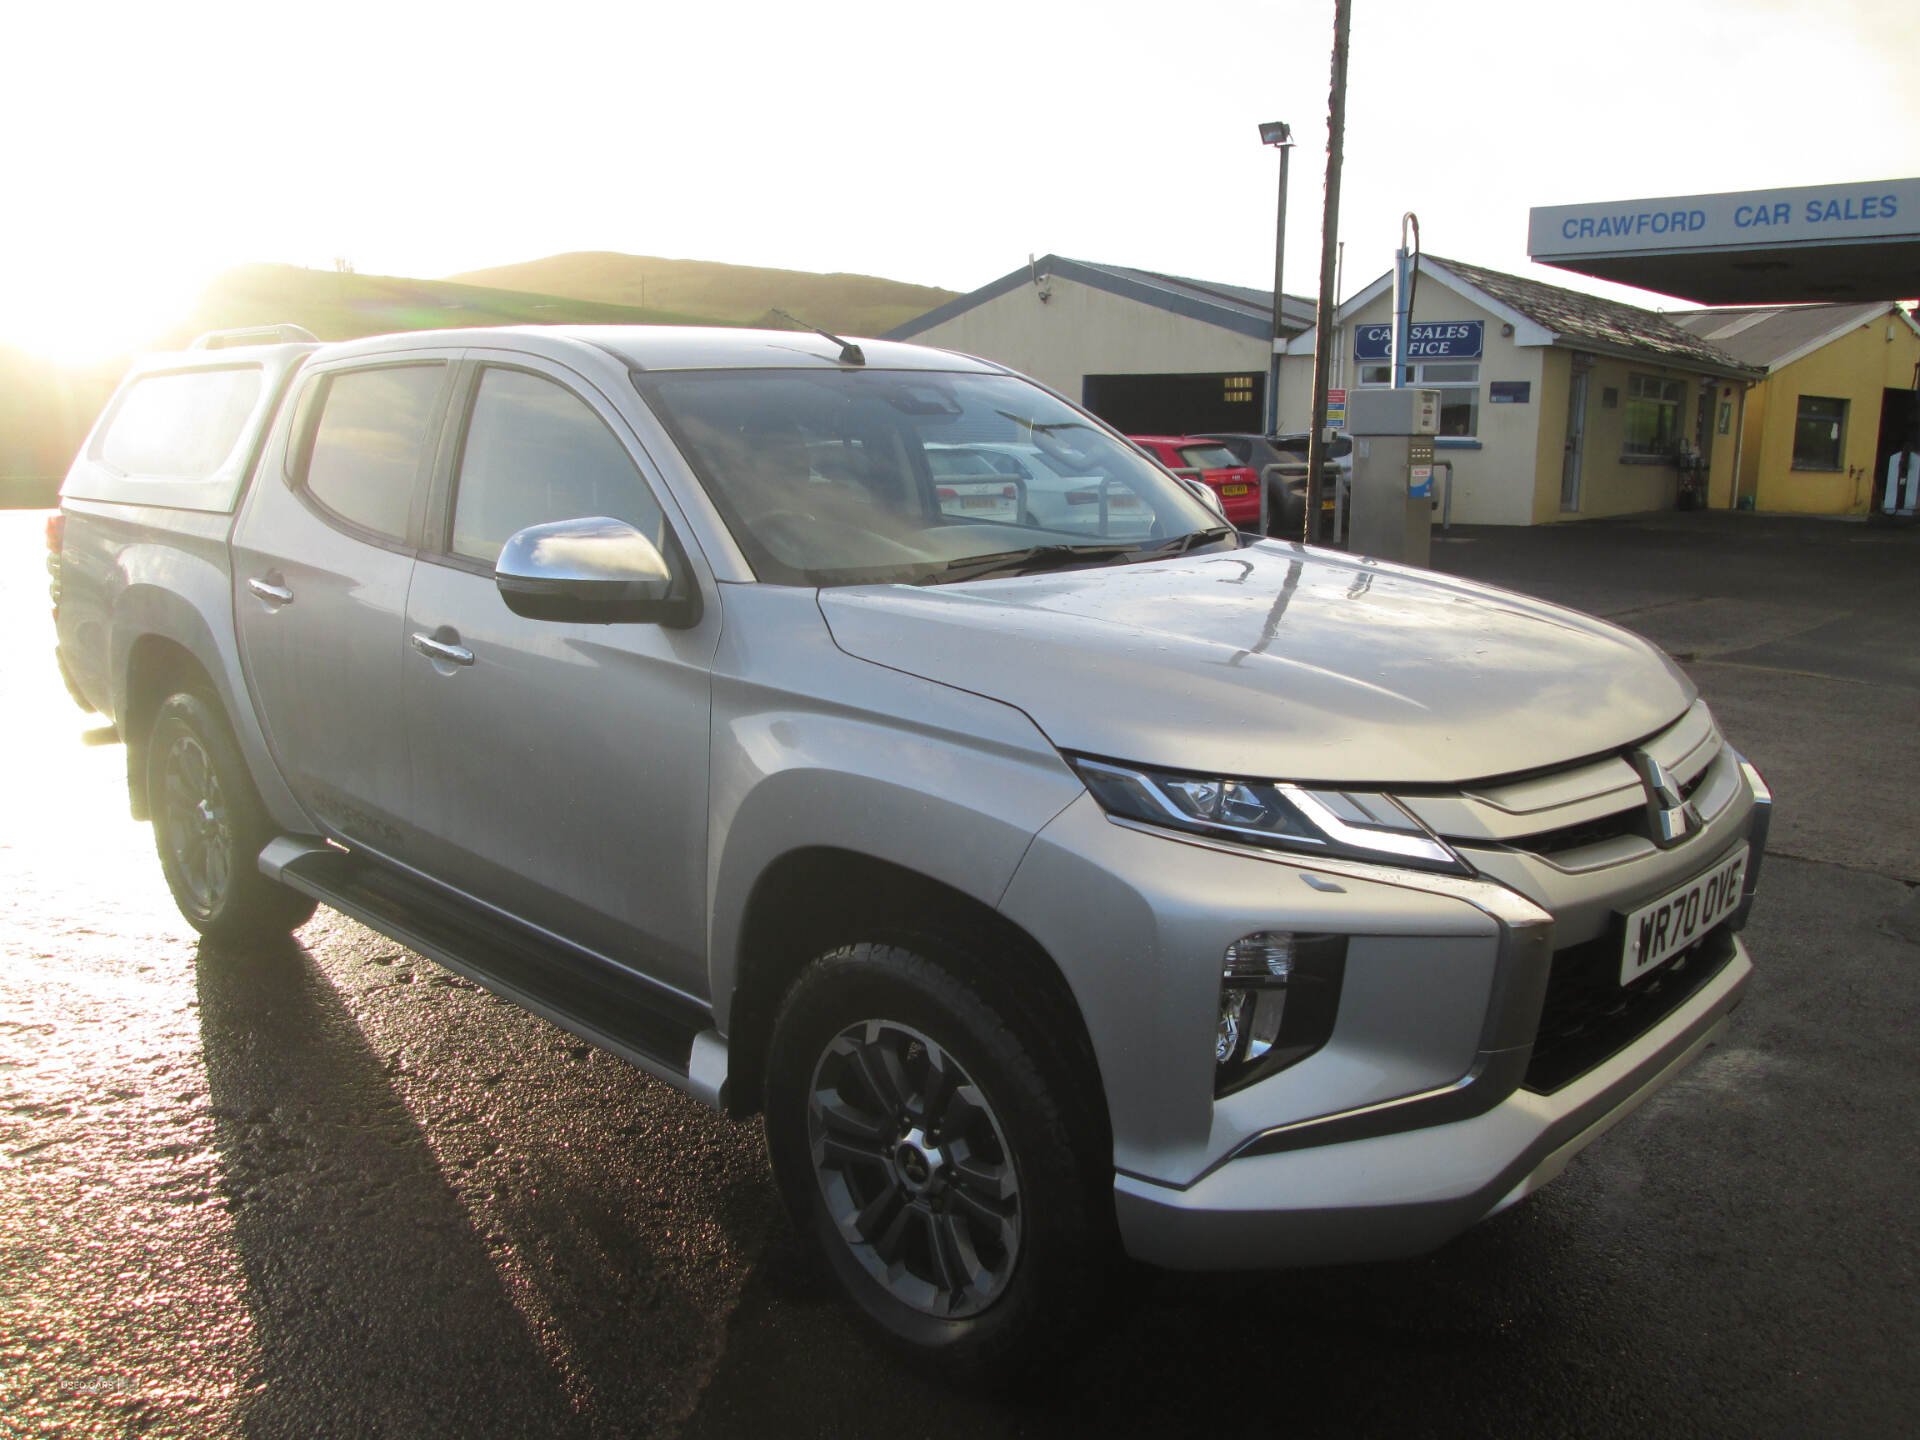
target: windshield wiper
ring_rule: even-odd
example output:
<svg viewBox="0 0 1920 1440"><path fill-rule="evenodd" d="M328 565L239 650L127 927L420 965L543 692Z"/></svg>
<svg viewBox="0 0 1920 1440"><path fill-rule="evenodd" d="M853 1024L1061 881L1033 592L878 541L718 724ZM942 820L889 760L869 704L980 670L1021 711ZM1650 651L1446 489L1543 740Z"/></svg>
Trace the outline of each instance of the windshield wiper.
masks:
<svg viewBox="0 0 1920 1440"><path fill-rule="evenodd" d="M1222 526L1191 532L1185 535L1175 537L1154 547L1150 553L1157 555L1181 555L1202 545L1231 537L1238 533L1233 526Z"/></svg>
<svg viewBox="0 0 1920 1440"><path fill-rule="evenodd" d="M1137 554L1139 547L1128 544L1073 545L1068 544L1045 544L1012 551L956 559L921 583L940 583L981 577L997 573L1037 573L1083 563L1095 563Z"/></svg>

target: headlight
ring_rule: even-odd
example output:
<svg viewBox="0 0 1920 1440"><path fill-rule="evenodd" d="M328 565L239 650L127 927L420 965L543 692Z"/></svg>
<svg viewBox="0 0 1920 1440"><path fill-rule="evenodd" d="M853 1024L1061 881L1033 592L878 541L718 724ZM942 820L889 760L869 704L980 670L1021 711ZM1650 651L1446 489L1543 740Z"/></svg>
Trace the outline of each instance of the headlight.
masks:
<svg viewBox="0 0 1920 1440"><path fill-rule="evenodd" d="M1127 766L1072 756L1070 762L1107 812L1148 824L1289 851L1378 862L1463 875L1473 873L1460 856L1386 794L1301 787L1287 782L1207 776Z"/></svg>

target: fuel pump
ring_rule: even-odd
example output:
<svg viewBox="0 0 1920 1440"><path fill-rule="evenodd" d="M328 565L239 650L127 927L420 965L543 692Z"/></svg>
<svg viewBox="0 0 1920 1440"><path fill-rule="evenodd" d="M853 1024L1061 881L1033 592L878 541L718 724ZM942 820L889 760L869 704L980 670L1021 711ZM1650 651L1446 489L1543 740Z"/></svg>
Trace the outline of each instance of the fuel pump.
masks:
<svg viewBox="0 0 1920 1440"><path fill-rule="evenodd" d="M1434 437L1438 426L1440 394L1436 390L1415 388L1384 389L1355 388L1348 395L1347 429L1353 443L1349 550L1359 554L1424 567L1429 564L1433 487Z"/></svg>

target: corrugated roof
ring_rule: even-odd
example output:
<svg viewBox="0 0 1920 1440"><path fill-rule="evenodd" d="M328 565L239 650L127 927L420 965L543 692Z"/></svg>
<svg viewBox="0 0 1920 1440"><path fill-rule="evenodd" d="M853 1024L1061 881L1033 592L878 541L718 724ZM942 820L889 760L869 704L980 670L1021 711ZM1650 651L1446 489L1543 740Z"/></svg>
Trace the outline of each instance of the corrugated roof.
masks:
<svg viewBox="0 0 1920 1440"><path fill-rule="evenodd" d="M1853 304L1824 304L1789 306L1719 308L1668 313L1667 318L1690 332L1700 336L1743 363L1758 367L1770 367L1828 337L1854 328L1896 308L1885 302Z"/></svg>
<svg viewBox="0 0 1920 1440"><path fill-rule="evenodd" d="M1076 265L1202 299L1227 304L1271 321L1272 291L1188 278L1137 268L1102 264L1097 262L1075 261ZM1313 324L1316 303L1309 298L1289 294L1284 297L1283 320L1298 321L1304 327Z"/></svg>
<svg viewBox="0 0 1920 1440"><path fill-rule="evenodd" d="M1704 365L1717 369L1741 369L1747 363L1656 311L1429 254L1422 257L1556 335L1577 344L1584 341L1600 347L1632 349L1679 362Z"/></svg>
<svg viewBox="0 0 1920 1440"><path fill-rule="evenodd" d="M1272 291L1176 276L1141 269L1088 262L1050 254L987 285L936 308L886 333L885 339L908 339L990 300L1045 276L1061 277L1251 337L1264 338L1272 332ZM1287 294L1282 307L1283 333L1295 334L1312 327L1316 306L1311 299Z"/></svg>

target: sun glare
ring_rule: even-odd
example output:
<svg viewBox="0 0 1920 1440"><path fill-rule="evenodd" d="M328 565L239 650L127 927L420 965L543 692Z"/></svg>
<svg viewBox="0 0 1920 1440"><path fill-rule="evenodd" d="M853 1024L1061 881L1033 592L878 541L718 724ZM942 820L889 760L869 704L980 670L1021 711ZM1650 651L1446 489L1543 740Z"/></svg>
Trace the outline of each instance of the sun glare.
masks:
<svg viewBox="0 0 1920 1440"><path fill-rule="evenodd" d="M68 365L87 364L148 347L186 318L207 277L176 274L50 275L43 273L30 280L15 278L0 284L0 343Z"/></svg>

